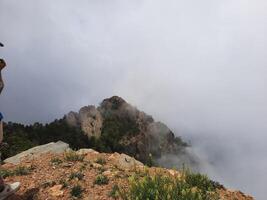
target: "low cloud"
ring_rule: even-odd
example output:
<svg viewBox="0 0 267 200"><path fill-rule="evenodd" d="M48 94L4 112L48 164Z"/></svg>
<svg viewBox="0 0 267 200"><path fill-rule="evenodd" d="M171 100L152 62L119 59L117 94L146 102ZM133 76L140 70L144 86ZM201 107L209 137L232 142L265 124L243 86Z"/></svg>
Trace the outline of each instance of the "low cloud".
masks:
<svg viewBox="0 0 267 200"><path fill-rule="evenodd" d="M71 110L77 110L84 105L97 104L106 97L118 94L128 101L168 125L177 134L190 141L198 154L213 165L216 172L211 174L211 170L207 170L211 175L218 178L222 183L249 193L262 200L266 197L265 185L267 164L266 154L267 108L267 72L266 63L267 31L266 14L267 2L262 0L248 1L219 1L215 0L193 1L182 1L136 0L129 2L123 0L73 1L69 0L47 1L28 0L27 3L16 0L0 0L0 39L7 47L0 49L0 55L6 59L8 67L4 72L6 87L1 99L0 109L4 114L6 120L30 123L37 121L47 122L62 116Z"/></svg>

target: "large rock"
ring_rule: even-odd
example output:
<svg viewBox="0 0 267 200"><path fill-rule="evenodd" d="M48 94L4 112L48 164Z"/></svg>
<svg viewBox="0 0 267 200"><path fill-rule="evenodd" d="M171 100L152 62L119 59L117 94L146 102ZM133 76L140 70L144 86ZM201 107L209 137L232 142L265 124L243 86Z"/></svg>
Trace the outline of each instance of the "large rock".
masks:
<svg viewBox="0 0 267 200"><path fill-rule="evenodd" d="M129 156L125 154L114 153L107 159L113 163L118 169L125 170L134 170L138 167L142 167L144 166L143 163L142 163L138 161L132 157Z"/></svg>
<svg viewBox="0 0 267 200"><path fill-rule="evenodd" d="M66 122L71 126L77 127L79 124L79 117L78 113L73 112L69 112L66 116Z"/></svg>
<svg viewBox="0 0 267 200"><path fill-rule="evenodd" d="M102 117L100 113L95 107L96 106L88 106L81 108L79 112L79 117L82 131L89 137L95 136L93 137L99 138L101 134L102 125L103 121Z"/></svg>
<svg viewBox="0 0 267 200"><path fill-rule="evenodd" d="M15 165L19 164L21 160L28 159L30 159L38 157L42 154L46 153L59 154L69 150L69 144L67 144L61 141L55 142L57 143L52 142L44 145L38 146L35 147L9 158L3 161L6 163L15 164Z"/></svg>
<svg viewBox="0 0 267 200"><path fill-rule="evenodd" d="M101 132L103 121L101 114L96 108L95 106L85 106L80 109L79 113L71 112L70 113L66 115L66 121L70 126L79 127L89 138L93 136L96 138L99 138L101 134Z"/></svg>

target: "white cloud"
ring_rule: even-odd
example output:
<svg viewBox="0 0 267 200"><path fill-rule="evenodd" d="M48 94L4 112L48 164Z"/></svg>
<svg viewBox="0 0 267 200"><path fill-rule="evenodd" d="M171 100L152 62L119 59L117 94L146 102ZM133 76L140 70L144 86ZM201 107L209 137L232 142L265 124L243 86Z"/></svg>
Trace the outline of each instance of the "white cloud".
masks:
<svg viewBox="0 0 267 200"><path fill-rule="evenodd" d="M17 0L0 0L0 39L7 46L0 52L8 63L8 68L4 73L7 88L1 98L0 109L4 112L6 119L28 123L35 121L50 121L71 110L76 110L85 104L96 104L104 98L116 94L121 95L130 102L166 123L179 134L193 141L196 147L210 159L215 162L218 172L222 173L220 166L223 166L223 176L225 183L244 190L260 199L267 195L263 187L266 173L266 145L267 95L266 91L267 81L266 55L267 49L267 3L262 0L249 1L245 0L229 1L208 0L200 1L183 1L135 0L130 2L122 0L74 1L69 0L47 1L30 0L21 2Z"/></svg>

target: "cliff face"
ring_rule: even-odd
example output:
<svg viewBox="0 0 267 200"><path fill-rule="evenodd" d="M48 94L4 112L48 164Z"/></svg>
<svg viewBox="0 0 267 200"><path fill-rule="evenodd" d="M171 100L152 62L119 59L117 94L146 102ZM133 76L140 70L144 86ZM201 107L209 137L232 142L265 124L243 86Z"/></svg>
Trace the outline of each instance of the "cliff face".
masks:
<svg viewBox="0 0 267 200"><path fill-rule="evenodd" d="M65 118L69 125L79 128L88 136L89 140L100 141L108 148L103 151L112 152L116 151L126 153L142 161L147 163L151 156L156 159L161 158L162 155L171 154L185 154L186 143L182 141L180 137L175 137L174 133L164 124L160 122L155 122L152 117L134 107L118 96L114 96L103 101L98 108L91 106L82 107L78 113L70 112ZM100 146L98 150L103 150Z"/></svg>
<svg viewBox="0 0 267 200"><path fill-rule="evenodd" d="M66 116L66 120L69 125L76 127L80 127L83 132L90 138L90 137L94 137L99 138L101 135L101 129L103 124L103 120L101 114L95 107L96 106L84 106L86 107L82 107L78 113L72 112L71 112L67 115Z"/></svg>

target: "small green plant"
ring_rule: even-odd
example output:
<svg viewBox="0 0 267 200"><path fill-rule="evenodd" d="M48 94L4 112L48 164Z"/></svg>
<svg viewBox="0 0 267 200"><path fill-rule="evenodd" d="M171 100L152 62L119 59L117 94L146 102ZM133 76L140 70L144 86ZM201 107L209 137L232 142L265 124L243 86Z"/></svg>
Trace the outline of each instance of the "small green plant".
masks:
<svg viewBox="0 0 267 200"><path fill-rule="evenodd" d="M112 188L112 189L108 194L108 196L116 200L117 199L120 197L120 190L118 185L116 183Z"/></svg>
<svg viewBox="0 0 267 200"><path fill-rule="evenodd" d="M74 151L69 151L65 153L64 158L66 161L73 162L83 162L85 156L83 155L78 154Z"/></svg>
<svg viewBox="0 0 267 200"><path fill-rule="evenodd" d="M59 182L59 184L61 184L63 188L67 188L69 185L67 181L63 179L62 178Z"/></svg>
<svg viewBox="0 0 267 200"><path fill-rule="evenodd" d="M6 178L7 177L13 176L14 175L13 171L2 169L0 169L0 177Z"/></svg>
<svg viewBox="0 0 267 200"><path fill-rule="evenodd" d="M85 163L81 165L79 169L80 171L84 171L86 169L87 165L87 163Z"/></svg>
<svg viewBox="0 0 267 200"><path fill-rule="evenodd" d="M43 188L52 187L57 184L56 183L55 181L46 181L42 183L42 186Z"/></svg>
<svg viewBox="0 0 267 200"><path fill-rule="evenodd" d="M13 170L9 170L1 169L0 172L0 176L4 178L14 176L22 176L30 174L31 168L29 168L20 166L18 167Z"/></svg>
<svg viewBox="0 0 267 200"><path fill-rule="evenodd" d="M77 178L78 180L82 180L84 178L84 174L83 174L79 172L75 172L71 173L71 174L69 178L71 180Z"/></svg>
<svg viewBox="0 0 267 200"><path fill-rule="evenodd" d="M104 158L100 157L98 159L97 157L96 163L103 165L107 164L106 163L106 160Z"/></svg>
<svg viewBox="0 0 267 200"><path fill-rule="evenodd" d="M152 167L154 164L153 157L151 153L150 153L147 161L147 165L148 167Z"/></svg>
<svg viewBox="0 0 267 200"><path fill-rule="evenodd" d="M103 167L99 167L98 169L98 173L101 174L105 171L107 170Z"/></svg>
<svg viewBox="0 0 267 200"><path fill-rule="evenodd" d="M53 158L52 157L51 162L53 165L58 165L64 162L60 159L58 158Z"/></svg>
<svg viewBox="0 0 267 200"><path fill-rule="evenodd" d="M30 168L24 167L20 167L22 166L18 167L14 170L14 175L17 176L22 176L30 174L30 170L31 172Z"/></svg>
<svg viewBox="0 0 267 200"><path fill-rule="evenodd" d="M109 180L110 179L106 178L108 177L102 174L99 175L98 174L94 182L94 183L98 185L104 185L108 184Z"/></svg>
<svg viewBox="0 0 267 200"><path fill-rule="evenodd" d="M78 198L82 198L82 194L84 190L82 188L80 185L77 185L71 188L71 192L70 192L72 197Z"/></svg>

